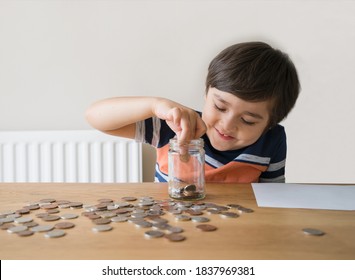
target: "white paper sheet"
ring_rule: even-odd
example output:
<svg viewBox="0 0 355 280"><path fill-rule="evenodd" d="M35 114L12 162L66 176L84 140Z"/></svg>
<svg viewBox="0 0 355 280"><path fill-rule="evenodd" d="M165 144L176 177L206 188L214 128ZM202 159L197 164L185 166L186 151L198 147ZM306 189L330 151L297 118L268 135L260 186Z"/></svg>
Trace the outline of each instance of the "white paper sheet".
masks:
<svg viewBox="0 0 355 280"><path fill-rule="evenodd" d="M336 210L355 210L355 185L323 185L301 184L273 183L252 183L253 190L259 207L293 208L319 209Z"/></svg>

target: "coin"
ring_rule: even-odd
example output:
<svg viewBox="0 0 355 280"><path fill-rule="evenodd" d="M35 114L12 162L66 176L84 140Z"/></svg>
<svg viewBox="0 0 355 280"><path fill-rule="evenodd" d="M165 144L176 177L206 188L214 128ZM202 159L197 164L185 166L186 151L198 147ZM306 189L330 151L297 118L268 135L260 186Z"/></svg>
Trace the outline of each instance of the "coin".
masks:
<svg viewBox="0 0 355 280"><path fill-rule="evenodd" d="M115 216L117 217L112 217L111 220L113 222L125 222L129 219L127 217L119 216Z"/></svg>
<svg viewBox="0 0 355 280"><path fill-rule="evenodd" d="M230 212L224 211L225 212L221 212L220 215L221 217L226 218L236 218L240 216L238 214L234 212Z"/></svg>
<svg viewBox="0 0 355 280"><path fill-rule="evenodd" d="M9 229L10 228L16 226L14 224L10 223L5 223L1 225L0 228L0 229L5 230Z"/></svg>
<svg viewBox="0 0 355 280"><path fill-rule="evenodd" d="M22 225L29 227L33 227L38 225L38 223L32 221L32 222L23 223Z"/></svg>
<svg viewBox="0 0 355 280"><path fill-rule="evenodd" d="M197 216L193 216L195 217L191 217L191 220L194 222L202 223L209 222L210 220L209 218L205 217Z"/></svg>
<svg viewBox="0 0 355 280"><path fill-rule="evenodd" d="M325 234L326 233L322 231L317 229L311 228L305 228L301 230L303 231L303 232L308 235L319 236L321 236Z"/></svg>
<svg viewBox="0 0 355 280"><path fill-rule="evenodd" d="M202 225L198 225L195 227L203 231L214 231L218 228L214 226L209 224L200 224Z"/></svg>
<svg viewBox="0 0 355 280"><path fill-rule="evenodd" d="M67 229L72 228L76 225L70 222L61 222L56 224L53 226L57 229Z"/></svg>
<svg viewBox="0 0 355 280"><path fill-rule="evenodd" d="M20 217L22 218L18 218L14 220L15 223L19 224L28 223L26 222L31 222L34 220L30 217Z"/></svg>
<svg viewBox="0 0 355 280"><path fill-rule="evenodd" d="M152 227L152 223L148 222L149 221L141 220L143 221L138 221L133 223L138 227L143 228L147 228Z"/></svg>
<svg viewBox="0 0 355 280"><path fill-rule="evenodd" d="M60 219L60 217L56 215L49 215L42 217L42 220L47 221L55 221Z"/></svg>
<svg viewBox="0 0 355 280"><path fill-rule="evenodd" d="M41 203L53 203L57 200L50 198L46 198L48 199L42 199L38 202Z"/></svg>
<svg viewBox="0 0 355 280"><path fill-rule="evenodd" d="M112 221L110 219L104 218L100 218L92 220L95 224L100 225L108 224Z"/></svg>
<svg viewBox="0 0 355 280"><path fill-rule="evenodd" d="M186 239L186 237L177 233L170 233L172 234L167 234L163 236L168 239L170 241L174 242L178 242L182 241Z"/></svg>
<svg viewBox="0 0 355 280"><path fill-rule="evenodd" d="M22 208L24 209L18 209L16 212L17 214L21 214L22 215L30 213L30 209L26 208Z"/></svg>
<svg viewBox="0 0 355 280"><path fill-rule="evenodd" d="M149 230L151 231L146 231L145 234L146 237L151 238L156 238L163 237L164 235L164 233L160 231L156 230Z"/></svg>
<svg viewBox="0 0 355 280"><path fill-rule="evenodd" d="M9 223L14 222L15 218L11 217L8 217L0 219L0 222L3 223Z"/></svg>
<svg viewBox="0 0 355 280"><path fill-rule="evenodd" d="M82 208L83 204L84 203L78 202L72 202L70 203L69 204L70 208L74 209L77 208Z"/></svg>
<svg viewBox="0 0 355 280"><path fill-rule="evenodd" d="M20 225L22 226L17 226L11 227L7 229L7 232L11 233L15 233L26 230L29 228L26 226Z"/></svg>
<svg viewBox="0 0 355 280"><path fill-rule="evenodd" d="M78 218L78 215L73 213L63 213L65 214L61 214L60 217L62 219L73 219Z"/></svg>
<svg viewBox="0 0 355 280"><path fill-rule="evenodd" d="M184 231L182 228L178 227L169 226L167 229L169 232L174 233L180 233Z"/></svg>
<svg viewBox="0 0 355 280"><path fill-rule="evenodd" d="M30 228L31 231L38 232L43 232L52 230L55 227L52 225L40 225Z"/></svg>
<svg viewBox="0 0 355 280"><path fill-rule="evenodd" d="M181 221L187 221L191 220L191 217L187 215L176 215L175 218L176 220Z"/></svg>
<svg viewBox="0 0 355 280"><path fill-rule="evenodd" d="M43 209L47 209L45 210L52 209L58 208L58 204L54 203L49 203L51 204L45 204L40 207Z"/></svg>
<svg viewBox="0 0 355 280"><path fill-rule="evenodd" d="M60 230L52 230L47 232L43 235L47 238L57 238L62 237L67 234L64 232L66 231Z"/></svg>
<svg viewBox="0 0 355 280"><path fill-rule="evenodd" d="M30 236L34 234L34 232L29 230L25 230L23 231L17 232L17 235L23 237L25 237Z"/></svg>
<svg viewBox="0 0 355 280"><path fill-rule="evenodd" d="M138 199L136 197L132 197L128 196L126 197L122 197L122 200L127 201L135 201Z"/></svg>
<svg viewBox="0 0 355 280"><path fill-rule="evenodd" d="M113 229L112 228L110 225L104 224L102 225L98 225L92 228L92 231L97 232L109 231Z"/></svg>

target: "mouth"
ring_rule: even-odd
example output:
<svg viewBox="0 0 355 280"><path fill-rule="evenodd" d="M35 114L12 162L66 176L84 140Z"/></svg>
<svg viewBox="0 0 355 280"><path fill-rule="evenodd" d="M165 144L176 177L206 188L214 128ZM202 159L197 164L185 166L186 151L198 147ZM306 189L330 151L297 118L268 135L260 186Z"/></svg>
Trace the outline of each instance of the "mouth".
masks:
<svg viewBox="0 0 355 280"><path fill-rule="evenodd" d="M220 138L221 138L226 141L230 141L235 139L235 138L229 135L223 133L216 128L215 129L216 131Z"/></svg>

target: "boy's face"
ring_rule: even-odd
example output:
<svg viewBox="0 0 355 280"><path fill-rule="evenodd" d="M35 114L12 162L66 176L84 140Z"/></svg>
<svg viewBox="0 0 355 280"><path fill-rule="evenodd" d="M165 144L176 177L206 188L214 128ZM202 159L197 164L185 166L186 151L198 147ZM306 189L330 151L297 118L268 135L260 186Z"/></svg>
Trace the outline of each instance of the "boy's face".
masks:
<svg viewBox="0 0 355 280"><path fill-rule="evenodd" d="M205 103L202 114L202 118L207 127L207 134L213 147L218 150L223 151L239 149L250 145L256 142L265 130L269 122L269 111L270 101L253 102L245 101L230 93L221 91L216 88L212 88L210 87L205 98Z"/></svg>

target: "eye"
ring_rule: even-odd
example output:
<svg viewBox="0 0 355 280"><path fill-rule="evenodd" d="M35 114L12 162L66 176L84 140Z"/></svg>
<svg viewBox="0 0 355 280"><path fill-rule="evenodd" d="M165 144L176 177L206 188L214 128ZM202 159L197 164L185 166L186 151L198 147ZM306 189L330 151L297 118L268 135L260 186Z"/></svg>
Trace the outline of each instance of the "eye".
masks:
<svg viewBox="0 0 355 280"><path fill-rule="evenodd" d="M221 112L225 112L226 110L226 109L219 107L215 104L214 105L215 109Z"/></svg>
<svg viewBox="0 0 355 280"><path fill-rule="evenodd" d="M255 122L251 122L246 120L243 118L241 118L242 122L245 124L250 126L255 125Z"/></svg>

